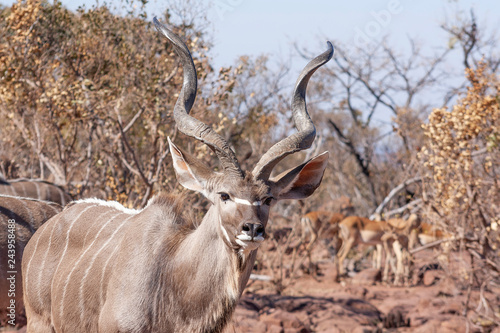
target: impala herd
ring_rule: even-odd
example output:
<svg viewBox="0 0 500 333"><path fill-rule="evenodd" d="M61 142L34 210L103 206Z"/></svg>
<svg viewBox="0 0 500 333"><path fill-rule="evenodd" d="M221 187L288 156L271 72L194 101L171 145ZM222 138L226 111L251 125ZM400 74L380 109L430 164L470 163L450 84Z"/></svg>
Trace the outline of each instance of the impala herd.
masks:
<svg viewBox="0 0 500 333"><path fill-rule="evenodd" d="M390 267L394 272L394 284L399 285L402 278L408 279L408 265L404 266L404 262L409 256L409 250L416 246L415 237L418 237L420 244L425 245L435 240L452 237L426 223L421 223L416 214L411 214L407 219L395 218L385 220L371 220L365 217L353 216L345 216L341 213L337 213L325 211L314 211L304 215L300 220L302 232L299 245L304 244L310 264L312 263L311 252L315 243L320 237L335 247L338 271L339 277L345 274L344 261L352 248L358 245L376 246L375 267L380 269L382 265L382 255L385 251L386 257L383 275L383 280L387 282Z"/></svg>
<svg viewBox="0 0 500 333"><path fill-rule="evenodd" d="M0 181L0 277L1 309L5 310L13 301L19 310L25 305L28 332L223 332L249 279L259 247L267 236L266 228L271 207L278 201L286 199L303 199L313 194L320 184L328 161L328 151L316 156L278 175L272 175L273 170L286 156L310 148L315 138L315 127L307 111L305 94L308 82L314 72L333 57L333 47L328 41L326 51L309 62L298 77L291 101L292 120L298 131L273 145L261 158L251 171L243 170L228 142L207 125L189 115L197 90L197 75L190 52L182 40L154 19L155 26L172 44L182 66L184 82L173 111L174 120L180 132L209 146L219 159L221 168L216 172L168 140L174 168L178 182L187 189L201 193L211 204L202 221L191 221L182 215L183 206L178 197L159 193L141 210L127 209L118 203L91 198L74 201L59 187L43 181ZM413 241L411 236L416 234L421 242L445 235L429 232L429 227L413 215L406 220L375 221L341 212L316 211L304 215L301 220L302 234L300 241L304 244L310 261L313 247L319 238L338 239L336 246L339 275L344 273L344 260L351 249L358 244L373 245L386 252L385 277L389 266L394 266L396 284L403 278L403 261ZM9 277L16 275L19 280L11 299L4 298L12 289ZM378 251L377 267L381 266L382 251Z"/></svg>

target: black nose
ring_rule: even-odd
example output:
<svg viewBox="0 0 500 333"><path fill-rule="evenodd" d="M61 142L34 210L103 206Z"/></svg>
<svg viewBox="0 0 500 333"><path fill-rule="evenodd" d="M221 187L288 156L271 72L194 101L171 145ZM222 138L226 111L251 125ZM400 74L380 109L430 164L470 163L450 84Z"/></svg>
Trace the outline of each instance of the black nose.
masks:
<svg viewBox="0 0 500 333"><path fill-rule="evenodd" d="M242 228L242 231L253 239L256 237L264 237L265 230L261 223L245 223Z"/></svg>

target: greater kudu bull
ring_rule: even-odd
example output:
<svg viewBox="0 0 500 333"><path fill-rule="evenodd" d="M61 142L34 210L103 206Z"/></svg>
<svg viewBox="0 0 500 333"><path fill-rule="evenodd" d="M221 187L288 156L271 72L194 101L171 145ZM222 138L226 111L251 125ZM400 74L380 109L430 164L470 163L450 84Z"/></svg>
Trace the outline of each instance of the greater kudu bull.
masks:
<svg viewBox="0 0 500 333"><path fill-rule="evenodd" d="M186 208L174 197L163 195L155 196L142 211L130 210L117 203L93 199L74 202L59 215L44 225L28 245L23 263L24 280L29 332L221 332L226 325L248 280L256 257L257 249L264 239L270 206L280 199L301 199L310 196L320 184L328 158L328 153L324 153L275 177L270 177L272 170L285 156L310 147L315 137L315 129L306 109L305 95L307 83L315 70L330 60L333 54L333 46L328 42L328 50L310 62L298 78L292 101L293 119L298 132L272 146L262 157L251 173L243 171L228 143L211 128L188 114L194 102L197 89L196 71L189 50L181 39L154 19L157 29L170 41L181 60L184 72L184 82L173 112L175 121L180 131L206 144L218 155L222 168L217 173L169 141L173 164L178 181L187 188L201 193L213 204L197 228L191 228L180 212Z"/></svg>

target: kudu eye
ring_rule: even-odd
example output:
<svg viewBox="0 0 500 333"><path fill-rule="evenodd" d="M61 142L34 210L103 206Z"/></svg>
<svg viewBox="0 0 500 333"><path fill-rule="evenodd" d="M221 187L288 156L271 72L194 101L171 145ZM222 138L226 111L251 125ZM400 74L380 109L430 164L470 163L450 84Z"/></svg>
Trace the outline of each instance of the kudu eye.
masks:
<svg viewBox="0 0 500 333"><path fill-rule="evenodd" d="M226 201L230 200L230 196L226 193L222 192L218 194L220 194L220 197L223 202L228 202Z"/></svg>

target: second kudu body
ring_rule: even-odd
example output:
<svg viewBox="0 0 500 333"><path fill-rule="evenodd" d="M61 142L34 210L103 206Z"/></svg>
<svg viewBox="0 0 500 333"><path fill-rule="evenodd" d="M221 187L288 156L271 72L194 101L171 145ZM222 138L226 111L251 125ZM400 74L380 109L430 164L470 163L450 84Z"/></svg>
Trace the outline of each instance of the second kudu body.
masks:
<svg viewBox="0 0 500 333"><path fill-rule="evenodd" d="M25 247L32 236L38 228L50 218L61 211L62 207L58 204L51 202L28 198L0 195L0 327L4 318L11 318L4 315L7 308L10 304L11 300L15 300L15 307L16 323L20 324L19 317L23 311L22 294L21 261ZM15 290L11 291L11 282L15 283Z"/></svg>
<svg viewBox="0 0 500 333"><path fill-rule="evenodd" d="M64 206L73 199L59 186L46 181L34 179L18 179L6 181L0 178L0 195L8 195L27 198L32 198L40 200L54 202L63 206Z"/></svg>
<svg viewBox="0 0 500 333"><path fill-rule="evenodd" d="M170 148L178 181L187 188L201 193L213 204L197 228L192 228L182 217L181 210L185 208L176 198L160 195L152 199L142 211L126 209L119 204L92 199L75 202L41 228L27 247L23 267L29 332L221 332L227 324L250 275L258 247L264 239L270 206L280 199L300 199L311 195L320 184L329 154L324 153L275 177L270 177L272 168L287 155L310 147L315 137L315 128L306 110L305 93L307 84L314 71L331 59L334 50L329 42L327 51L311 61L301 73L296 85L292 103L293 119L298 132L272 146L262 157L251 173L242 171L234 154L227 142L208 126L188 115L196 95L196 72L190 53L180 38L165 28L155 19L156 26L173 44L183 66L184 83L174 110L174 118L180 131L205 143L216 153L221 163L221 172L214 171L170 142Z"/></svg>

